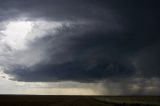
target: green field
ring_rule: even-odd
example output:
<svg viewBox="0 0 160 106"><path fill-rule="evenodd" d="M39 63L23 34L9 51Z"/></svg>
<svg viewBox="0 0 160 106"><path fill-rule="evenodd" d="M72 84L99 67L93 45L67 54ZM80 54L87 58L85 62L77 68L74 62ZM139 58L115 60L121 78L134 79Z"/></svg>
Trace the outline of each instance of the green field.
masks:
<svg viewBox="0 0 160 106"><path fill-rule="evenodd" d="M160 106L160 97L156 96L59 96L35 95L1 95L0 98L0 106Z"/></svg>

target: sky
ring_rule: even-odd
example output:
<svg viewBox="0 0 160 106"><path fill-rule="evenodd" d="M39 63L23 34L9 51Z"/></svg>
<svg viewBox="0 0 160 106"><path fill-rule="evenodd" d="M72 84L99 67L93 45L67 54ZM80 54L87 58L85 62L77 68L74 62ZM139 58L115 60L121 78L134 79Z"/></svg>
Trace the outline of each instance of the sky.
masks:
<svg viewBox="0 0 160 106"><path fill-rule="evenodd" d="M45 95L160 95L160 33L160 13L159 0L0 0L0 94L22 94Z"/></svg>

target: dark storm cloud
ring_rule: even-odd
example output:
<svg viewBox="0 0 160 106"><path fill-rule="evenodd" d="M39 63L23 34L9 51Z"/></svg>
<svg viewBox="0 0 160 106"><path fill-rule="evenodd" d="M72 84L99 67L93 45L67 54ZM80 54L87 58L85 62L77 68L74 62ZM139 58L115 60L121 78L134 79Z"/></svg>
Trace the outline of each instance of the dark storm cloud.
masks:
<svg viewBox="0 0 160 106"><path fill-rule="evenodd" d="M150 78L155 77L160 77L160 73L159 72L160 68L158 64L159 62L160 33L159 28L159 5L158 1L144 0L139 1L137 0L114 0L110 1L92 0L79 0L75 1L71 0L67 1L61 0L24 0L26 1L19 0L9 1L3 1L0 5L0 12L2 15L0 18L2 20L9 18L20 16L24 16L28 17L33 20L42 18L43 19L56 21L68 21L77 22L84 21L86 24L81 24L61 27L58 32L54 37L47 35L45 37L38 39L34 43L32 42L29 46L37 48L40 45L45 45L46 54L49 58L49 61L46 62L44 61L35 65L30 67L15 65L5 72L14 76L14 80L25 81L61 81L68 80L84 82L89 82L107 79L114 80L124 79L128 79L131 77L144 77L149 76Z"/></svg>
<svg viewBox="0 0 160 106"><path fill-rule="evenodd" d="M5 1L2 1L0 5L1 6L0 10L2 15L0 19L13 18L11 17L21 16L25 16L33 18L31 19L38 18L42 18L54 20L75 20L83 18L84 19L90 20L100 18L106 20L106 18L111 18L109 17L104 17L109 14L107 13L111 10L107 10L106 12L106 5L103 5L103 2L100 2L100 3L95 0L89 1L91 0L77 0L79 1L69 0L66 1L62 0L24 0L9 0Z"/></svg>
<svg viewBox="0 0 160 106"><path fill-rule="evenodd" d="M97 32L92 29L92 30L87 33L88 32L78 33L83 31L85 30L83 30L75 27L70 29L65 28L65 29L62 28L60 32L52 38L52 36L46 36L45 38L37 39L37 41L29 45L37 49L39 45L50 45L46 48L45 46L46 51L48 51L47 55L50 57L50 61L46 63L44 62L41 63L29 68L18 66L13 67L13 71L10 72L15 75L17 79L17 80L28 81L54 81L71 80L76 81L89 82L101 80L107 78L111 78L111 79L115 78L118 79L118 78L132 75L135 71L134 67L128 63L128 53L125 51L129 52L130 50L121 51L118 47L124 48L122 42L116 42L119 40L114 37L110 37L110 33L108 33L109 35L105 36L105 34L100 34L100 32L98 37L96 36ZM124 39L122 38L118 38L122 40ZM87 27L84 26L86 30ZM75 33L70 33L71 31ZM90 36L92 36L91 40ZM117 52L120 51L122 52Z"/></svg>

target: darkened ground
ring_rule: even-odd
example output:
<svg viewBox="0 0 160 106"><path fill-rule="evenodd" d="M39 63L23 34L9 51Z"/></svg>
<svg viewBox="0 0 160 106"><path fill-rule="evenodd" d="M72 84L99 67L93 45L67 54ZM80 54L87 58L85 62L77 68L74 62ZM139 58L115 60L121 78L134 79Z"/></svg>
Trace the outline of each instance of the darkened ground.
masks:
<svg viewBox="0 0 160 106"><path fill-rule="evenodd" d="M160 106L160 97L156 96L41 96L25 95L1 95L0 98L0 105L3 106Z"/></svg>

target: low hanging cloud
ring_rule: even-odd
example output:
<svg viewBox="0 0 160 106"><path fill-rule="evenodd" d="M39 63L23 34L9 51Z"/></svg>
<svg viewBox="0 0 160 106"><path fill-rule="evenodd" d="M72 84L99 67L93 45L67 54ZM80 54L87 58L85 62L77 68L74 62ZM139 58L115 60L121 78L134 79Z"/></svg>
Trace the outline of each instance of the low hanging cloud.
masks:
<svg viewBox="0 0 160 106"><path fill-rule="evenodd" d="M32 30L28 33L26 41L26 49L18 50L14 50L8 45L0 42L0 44L2 48L0 52L0 65L4 68L4 72L12 77L13 80L28 82L43 82L66 81L72 81L89 83L90 82L106 81L111 87L116 86L120 89L126 88L126 92L118 91L124 93L129 92L135 94L145 89L142 94L148 94L145 92L150 92L159 89L159 84L152 85L148 80L148 79L159 81L160 74L159 55L160 40L159 21L160 16L159 13L159 7L157 1L145 0L138 1L136 0L124 0L120 1L116 0L112 1L82 0L75 1L71 0L67 1L61 0L44 0L46 1L38 0L31 0L23 1L21 0L8 1L10 0L0 3L0 21L4 23L13 20L26 18L26 20L34 23ZM0 41L6 36L0 33ZM139 86L143 83L145 83L145 88ZM8 4L14 4L10 7ZM134 86L139 87L134 89ZM1 29L4 30L3 26Z"/></svg>

